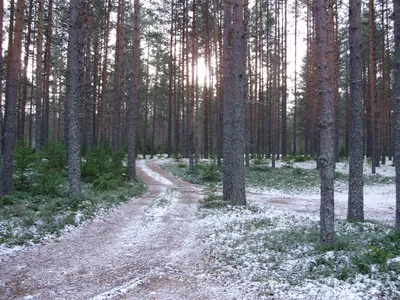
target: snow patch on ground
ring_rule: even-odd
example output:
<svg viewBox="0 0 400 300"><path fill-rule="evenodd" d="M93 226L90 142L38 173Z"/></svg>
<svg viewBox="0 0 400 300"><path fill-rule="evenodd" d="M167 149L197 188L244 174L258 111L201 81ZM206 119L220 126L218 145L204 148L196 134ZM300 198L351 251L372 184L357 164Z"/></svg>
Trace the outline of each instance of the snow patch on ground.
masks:
<svg viewBox="0 0 400 300"><path fill-rule="evenodd" d="M400 279L396 282L388 281L383 283L380 279L372 278L368 275L359 274L349 281L339 280L331 276L314 279L306 278L310 268L319 256L312 256L315 251L315 244L305 245L292 245L290 240L286 245L284 240L285 234L303 228L316 228L318 217L305 214L296 214L261 204L257 209L244 209L230 208L216 213L207 211L200 227L208 229L202 234L203 243L207 249L204 253L204 259L208 267L207 272L217 282L225 286L228 291L232 287L238 287L242 299L371 299L393 299L400 296ZM275 241L279 244L266 246L269 237L273 238L275 236L281 239ZM326 259L332 259L335 254L330 251L325 254ZM364 229L373 231L375 226L367 223ZM350 258L342 257L343 262ZM278 245L283 243L282 248Z"/></svg>
<svg viewBox="0 0 400 300"><path fill-rule="evenodd" d="M164 185L173 186L173 183L169 180L163 176L158 173L155 172L148 167L147 167L145 163L147 161L143 160L138 160L136 163L145 173L153 179L160 183Z"/></svg>

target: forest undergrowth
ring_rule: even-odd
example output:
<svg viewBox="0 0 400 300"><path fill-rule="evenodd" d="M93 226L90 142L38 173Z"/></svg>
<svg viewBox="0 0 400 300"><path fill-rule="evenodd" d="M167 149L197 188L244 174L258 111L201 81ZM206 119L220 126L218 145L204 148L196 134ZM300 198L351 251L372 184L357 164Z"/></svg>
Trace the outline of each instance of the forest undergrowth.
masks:
<svg viewBox="0 0 400 300"><path fill-rule="evenodd" d="M350 222L338 218L335 223L336 238L333 244L325 246L319 244L318 216L305 213L297 213L250 201L246 207L234 207L223 201L220 191L222 171L217 165L215 160L200 161L195 172L191 173L185 160L176 158L172 163L162 164L165 169L187 181L204 185L205 196L201 201L200 214L208 231L202 235L202 243L207 246L203 258L209 263L209 275L219 282L231 287L240 286L244 294L249 292L259 298L280 297L287 299L298 299L304 297L311 299L372 299L400 299L400 234L390 226L376 221ZM278 169L270 167L271 161L255 158L246 169L246 188L278 189L288 193L306 193L319 187L319 172L306 163L310 158L300 159L292 158L280 161ZM394 177L377 174L364 174L365 186L378 186L394 184ZM335 172L335 186L340 189L348 182L348 175L340 169ZM293 162L304 162L303 168Z"/></svg>
<svg viewBox="0 0 400 300"><path fill-rule="evenodd" d="M82 197L72 198L68 197L67 158L64 146L60 142L50 140L47 144L45 151L35 152L24 142L19 143L14 151L15 185L15 190L11 195L1 196L0 201L0 244L6 246L23 245L40 242L43 238L53 235L59 235L62 230L68 226L75 226L114 206L140 195L146 190L145 186L140 180L132 181L127 179L124 166L125 152L121 151L114 154L108 149L97 147L89 154L84 156L81 167L82 185Z"/></svg>

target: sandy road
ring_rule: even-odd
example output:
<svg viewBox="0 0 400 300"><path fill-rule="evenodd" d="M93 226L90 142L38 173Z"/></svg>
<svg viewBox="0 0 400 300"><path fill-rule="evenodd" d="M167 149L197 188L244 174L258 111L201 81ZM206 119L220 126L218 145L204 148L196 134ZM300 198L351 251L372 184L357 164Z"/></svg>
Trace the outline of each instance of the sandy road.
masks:
<svg viewBox="0 0 400 300"><path fill-rule="evenodd" d="M202 192L200 188L180 180L165 172L154 161L142 160L137 163L138 174L148 186L148 191L140 198L131 200L112 211L104 217L97 218L78 228L67 233L57 240L0 256L0 299L220 299L224 299L224 292L222 288L213 286L202 275L201 249L195 237L199 224L196 216L198 200Z"/></svg>

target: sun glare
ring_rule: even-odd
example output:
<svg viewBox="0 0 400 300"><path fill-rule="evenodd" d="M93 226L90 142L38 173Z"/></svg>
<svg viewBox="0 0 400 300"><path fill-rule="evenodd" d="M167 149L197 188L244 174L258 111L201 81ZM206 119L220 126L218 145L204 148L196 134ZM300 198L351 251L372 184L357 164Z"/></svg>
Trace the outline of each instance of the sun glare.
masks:
<svg viewBox="0 0 400 300"><path fill-rule="evenodd" d="M197 73L199 85L204 85L206 80L207 84L208 84L210 75L209 77L208 71L206 66L205 61L203 57L202 57L197 60Z"/></svg>

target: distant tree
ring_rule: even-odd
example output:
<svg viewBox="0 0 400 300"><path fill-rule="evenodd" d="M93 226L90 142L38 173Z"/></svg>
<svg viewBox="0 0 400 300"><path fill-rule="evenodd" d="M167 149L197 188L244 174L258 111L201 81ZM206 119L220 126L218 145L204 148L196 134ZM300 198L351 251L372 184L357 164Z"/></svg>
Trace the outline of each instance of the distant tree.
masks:
<svg viewBox="0 0 400 300"><path fill-rule="evenodd" d="M85 4L85 0L70 0L69 17L69 32L68 45L67 68L67 95L68 99L67 103L68 123L68 167L69 197L77 197L81 195L80 161L81 159L81 134L80 130L82 107L82 84L84 68L84 61L83 54L85 38L83 28L83 19Z"/></svg>
<svg viewBox="0 0 400 300"><path fill-rule="evenodd" d="M23 81L22 96L20 97L19 112L19 120L18 125L17 136L18 140L24 139L25 124L26 114L26 107L28 95L28 67L30 54L31 38L32 33L33 5L33 0L29 0L29 6L27 20L27 29L25 46L25 50L23 68Z"/></svg>
<svg viewBox="0 0 400 300"><path fill-rule="evenodd" d="M349 32L350 54L350 76L349 80L350 86L350 106L349 129L349 185L348 208L347 218L350 220L364 220L363 195L363 107L363 103L362 53L361 30L361 0L349 0Z"/></svg>
<svg viewBox="0 0 400 300"><path fill-rule="evenodd" d="M53 0L48 0L47 24L45 34L46 39L45 48L44 60L43 97L43 122L42 131L43 129L42 140L45 144L49 136L50 120L50 85L51 77L50 79L52 64L51 66L52 51L51 47L53 43L52 41L53 29Z"/></svg>
<svg viewBox="0 0 400 300"><path fill-rule="evenodd" d="M43 38L44 16L44 0L38 0L38 16L37 41L36 50L37 48L36 57L37 64L36 69L36 87L35 104L36 108L35 121L35 150L38 151L42 149L43 138L42 115L43 89Z"/></svg>
<svg viewBox="0 0 400 300"><path fill-rule="evenodd" d="M320 103L320 154L319 159L321 179L321 194L320 217L320 241L324 244L332 243L334 239L334 132L333 123L332 88L329 76L328 43L327 21L326 0L315 0L314 8L316 35L316 44L317 86L317 96Z"/></svg>
<svg viewBox="0 0 400 300"><path fill-rule="evenodd" d="M395 101L395 152L396 181L396 216L395 227L400 229L400 0L393 0L394 14L394 28L395 50L395 92L394 90Z"/></svg>

